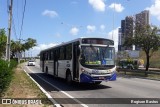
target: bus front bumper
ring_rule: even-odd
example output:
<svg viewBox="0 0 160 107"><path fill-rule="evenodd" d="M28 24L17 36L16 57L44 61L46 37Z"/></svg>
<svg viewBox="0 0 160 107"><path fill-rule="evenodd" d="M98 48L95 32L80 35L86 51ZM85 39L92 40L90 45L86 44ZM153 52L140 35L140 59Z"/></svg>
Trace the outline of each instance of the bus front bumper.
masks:
<svg viewBox="0 0 160 107"><path fill-rule="evenodd" d="M80 82L93 83L97 81L115 81L117 76L116 73L114 73L111 75L100 75L100 76L98 75L94 76L88 75L84 73L83 72L80 76Z"/></svg>

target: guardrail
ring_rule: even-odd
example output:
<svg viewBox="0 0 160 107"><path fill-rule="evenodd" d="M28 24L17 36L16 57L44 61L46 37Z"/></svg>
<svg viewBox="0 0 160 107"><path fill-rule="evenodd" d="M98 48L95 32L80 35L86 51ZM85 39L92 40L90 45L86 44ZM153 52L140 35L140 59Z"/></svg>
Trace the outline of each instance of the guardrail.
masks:
<svg viewBox="0 0 160 107"><path fill-rule="evenodd" d="M154 74L160 75L160 70L154 70L146 71L142 69L127 69L119 68L118 67L117 72L126 72L124 73L129 72L141 73Z"/></svg>

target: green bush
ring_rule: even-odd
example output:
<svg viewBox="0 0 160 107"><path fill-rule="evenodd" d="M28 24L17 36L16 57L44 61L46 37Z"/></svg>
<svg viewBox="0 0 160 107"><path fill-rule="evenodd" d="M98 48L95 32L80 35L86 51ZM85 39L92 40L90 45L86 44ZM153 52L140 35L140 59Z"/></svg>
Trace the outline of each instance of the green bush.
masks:
<svg viewBox="0 0 160 107"><path fill-rule="evenodd" d="M18 64L18 61L15 59L11 59L10 62L10 67L11 69L15 68Z"/></svg>
<svg viewBox="0 0 160 107"><path fill-rule="evenodd" d="M19 61L21 62L19 63L24 63L25 61L25 59L23 59Z"/></svg>
<svg viewBox="0 0 160 107"><path fill-rule="evenodd" d="M6 61L2 60L0 60L0 98L5 90L6 90L10 83L12 79L13 74L13 70L12 69L17 66L17 62L13 60L10 61L10 63Z"/></svg>

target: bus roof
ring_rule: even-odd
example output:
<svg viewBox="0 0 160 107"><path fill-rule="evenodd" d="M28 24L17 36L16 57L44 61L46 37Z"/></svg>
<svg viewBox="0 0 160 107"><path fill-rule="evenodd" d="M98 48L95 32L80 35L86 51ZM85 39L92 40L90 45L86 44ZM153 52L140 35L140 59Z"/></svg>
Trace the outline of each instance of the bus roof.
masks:
<svg viewBox="0 0 160 107"><path fill-rule="evenodd" d="M105 38L95 37L81 37L67 42L62 42L62 43L55 46L53 46L51 47L40 51L40 53L44 51L50 50L50 49L62 46L68 44L78 41L79 41L86 38L90 39L94 38L92 39L102 39L109 40L115 42L113 40Z"/></svg>

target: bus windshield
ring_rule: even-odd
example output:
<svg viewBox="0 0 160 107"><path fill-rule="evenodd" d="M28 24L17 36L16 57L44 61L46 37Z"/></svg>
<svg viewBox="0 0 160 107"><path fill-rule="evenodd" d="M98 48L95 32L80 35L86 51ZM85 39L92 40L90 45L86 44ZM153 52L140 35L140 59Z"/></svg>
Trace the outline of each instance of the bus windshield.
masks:
<svg viewBox="0 0 160 107"><path fill-rule="evenodd" d="M114 49L113 47L108 47L92 46L83 46L81 47L82 51L80 60L81 58L81 61L80 61L82 65L88 65L92 66L93 64L93 66L98 65L104 65L102 66L107 65L113 65L115 64L114 59L114 52L115 54Z"/></svg>

